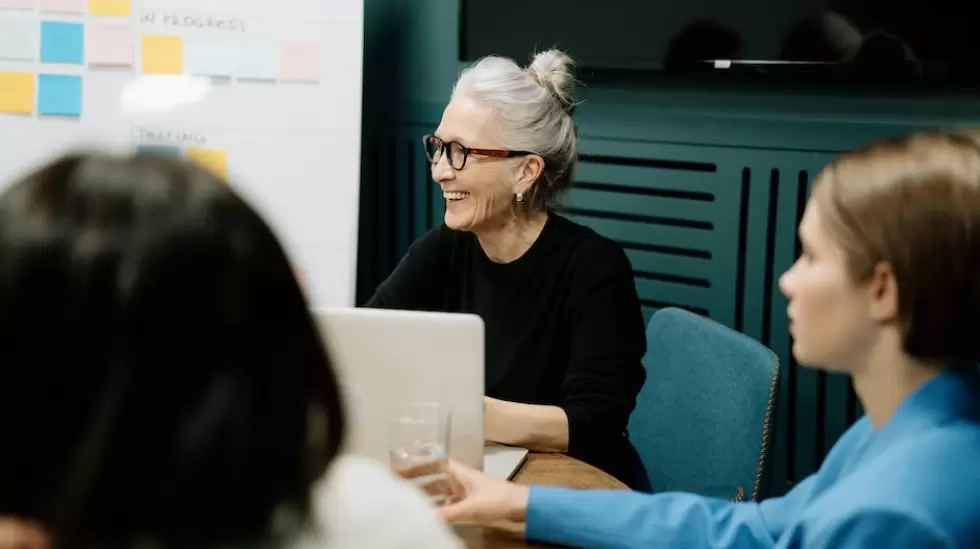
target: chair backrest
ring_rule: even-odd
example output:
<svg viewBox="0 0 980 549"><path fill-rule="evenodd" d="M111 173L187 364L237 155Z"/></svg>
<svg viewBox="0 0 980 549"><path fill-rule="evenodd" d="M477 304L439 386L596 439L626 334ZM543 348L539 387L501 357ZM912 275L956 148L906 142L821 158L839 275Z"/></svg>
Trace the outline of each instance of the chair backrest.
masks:
<svg viewBox="0 0 980 549"><path fill-rule="evenodd" d="M770 432L778 384L779 362L774 353L759 342L707 318L676 308L664 308L655 312L648 324L646 334L648 349L643 361L648 376L629 422L630 439L639 453L655 492L682 491L733 500L759 498L767 459Z"/></svg>

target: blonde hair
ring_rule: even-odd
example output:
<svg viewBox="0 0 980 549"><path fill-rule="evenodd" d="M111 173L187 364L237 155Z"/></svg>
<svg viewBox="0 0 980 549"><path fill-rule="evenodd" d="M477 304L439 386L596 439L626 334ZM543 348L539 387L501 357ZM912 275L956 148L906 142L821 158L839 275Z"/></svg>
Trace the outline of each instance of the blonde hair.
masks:
<svg viewBox="0 0 980 549"><path fill-rule="evenodd" d="M816 178L812 199L818 204L823 226L846 253L850 275L856 281L868 281L879 264L887 263L894 272L899 292L899 317L903 327L905 351L918 358L960 362L980 359L980 346L974 330L980 315L980 145L966 132L923 132L900 138L880 141L837 157Z"/></svg>

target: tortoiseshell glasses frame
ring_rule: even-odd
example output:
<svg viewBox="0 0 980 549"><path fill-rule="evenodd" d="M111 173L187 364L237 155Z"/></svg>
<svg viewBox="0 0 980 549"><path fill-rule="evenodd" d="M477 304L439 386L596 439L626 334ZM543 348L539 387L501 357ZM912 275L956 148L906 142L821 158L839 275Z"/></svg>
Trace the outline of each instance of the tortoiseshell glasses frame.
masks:
<svg viewBox="0 0 980 549"><path fill-rule="evenodd" d="M476 148L472 148L455 141L446 142L433 135L425 135L422 139L426 156L430 163L437 164L445 150L449 151L448 159L450 167L455 170L461 170L465 167L467 159L471 154L499 158L510 158L530 155L535 153L528 151Z"/></svg>

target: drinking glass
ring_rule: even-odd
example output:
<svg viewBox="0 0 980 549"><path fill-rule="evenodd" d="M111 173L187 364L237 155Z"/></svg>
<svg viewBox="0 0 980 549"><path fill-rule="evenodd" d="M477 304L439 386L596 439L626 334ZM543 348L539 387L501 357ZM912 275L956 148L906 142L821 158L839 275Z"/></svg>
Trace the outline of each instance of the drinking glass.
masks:
<svg viewBox="0 0 980 549"><path fill-rule="evenodd" d="M395 473L427 493L435 505L444 505L452 500L453 492L448 471L449 437L451 418L450 411L446 407L434 402L415 403L397 414L391 423L390 442L390 466Z"/></svg>

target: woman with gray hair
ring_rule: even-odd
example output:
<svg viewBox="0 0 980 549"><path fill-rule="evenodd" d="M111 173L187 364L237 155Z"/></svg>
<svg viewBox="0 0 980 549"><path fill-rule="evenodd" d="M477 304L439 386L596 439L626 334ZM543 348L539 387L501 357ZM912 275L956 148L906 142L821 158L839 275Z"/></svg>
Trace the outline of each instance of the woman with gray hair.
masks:
<svg viewBox="0 0 980 549"><path fill-rule="evenodd" d="M525 69L509 59L488 56L462 72L436 132L423 138L434 181L441 187L446 203L445 221L415 242L391 275L368 302L369 307L472 313L482 316L486 326L485 439L538 451L564 452L599 467L637 489L649 489L648 480L625 429L646 374L640 361L645 351L644 324L630 264L623 250L614 242L553 212L552 208L570 186L578 154L578 138L572 114L575 107L573 61L559 50L538 53Z"/></svg>

